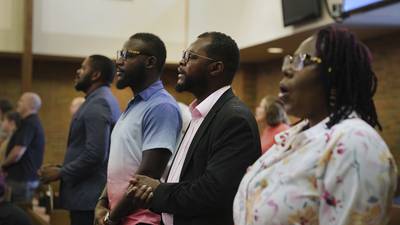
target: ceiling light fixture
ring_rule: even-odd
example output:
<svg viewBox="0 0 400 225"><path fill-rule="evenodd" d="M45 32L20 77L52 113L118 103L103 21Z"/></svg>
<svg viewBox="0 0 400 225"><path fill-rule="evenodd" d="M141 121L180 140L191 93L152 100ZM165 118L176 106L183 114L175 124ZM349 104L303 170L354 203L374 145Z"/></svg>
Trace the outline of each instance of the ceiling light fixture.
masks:
<svg viewBox="0 0 400 225"><path fill-rule="evenodd" d="M272 48L268 48L267 51L270 53L274 54L278 54L283 53L283 49L282 48L274 47L270 47Z"/></svg>

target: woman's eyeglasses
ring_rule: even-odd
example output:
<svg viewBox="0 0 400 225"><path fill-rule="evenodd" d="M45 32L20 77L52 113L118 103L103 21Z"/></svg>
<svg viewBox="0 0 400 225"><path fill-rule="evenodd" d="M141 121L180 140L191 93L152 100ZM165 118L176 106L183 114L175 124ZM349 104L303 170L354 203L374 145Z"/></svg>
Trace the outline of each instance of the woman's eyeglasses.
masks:
<svg viewBox="0 0 400 225"><path fill-rule="evenodd" d="M309 55L309 54L300 53L293 56L289 55L285 56L283 62L282 67L282 71L292 70L297 71L301 71L305 67L309 65L316 64L320 64L322 61L322 59L318 57Z"/></svg>

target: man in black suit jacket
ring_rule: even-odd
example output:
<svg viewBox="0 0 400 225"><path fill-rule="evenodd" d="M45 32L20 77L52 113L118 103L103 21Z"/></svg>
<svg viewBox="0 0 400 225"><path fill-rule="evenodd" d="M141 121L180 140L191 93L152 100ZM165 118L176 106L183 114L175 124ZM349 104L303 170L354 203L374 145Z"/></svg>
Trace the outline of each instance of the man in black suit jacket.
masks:
<svg viewBox="0 0 400 225"><path fill-rule="evenodd" d="M143 198L151 210L162 214L164 225L228 225L233 224L232 213L233 200L240 182L246 170L260 155L260 140L256 123L252 113L234 94L230 86L239 63L239 51L235 42L227 35L217 32L202 33L195 42L185 51L178 68L178 74L177 91L190 91L197 99L191 104L192 120L179 148L170 170L166 183L162 183L149 177L136 175L131 182L135 187L137 197L133 203L138 204Z"/></svg>

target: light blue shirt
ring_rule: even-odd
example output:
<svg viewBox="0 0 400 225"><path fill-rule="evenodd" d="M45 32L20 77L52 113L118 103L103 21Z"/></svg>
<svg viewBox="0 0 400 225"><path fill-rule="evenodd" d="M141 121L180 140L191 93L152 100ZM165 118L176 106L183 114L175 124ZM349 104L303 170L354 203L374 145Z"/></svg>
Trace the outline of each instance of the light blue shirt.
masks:
<svg viewBox="0 0 400 225"><path fill-rule="evenodd" d="M161 81L157 81L136 96L129 103L127 109L121 116L117 122L111 135L110 157L109 158L107 182L108 195L112 204L119 200L125 192L129 184L129 180L136 172L142 160L142 153L147 150L159 148L167 149L173 153L175 151L182 124L179 107L175 100L164 88Z"/></svg>

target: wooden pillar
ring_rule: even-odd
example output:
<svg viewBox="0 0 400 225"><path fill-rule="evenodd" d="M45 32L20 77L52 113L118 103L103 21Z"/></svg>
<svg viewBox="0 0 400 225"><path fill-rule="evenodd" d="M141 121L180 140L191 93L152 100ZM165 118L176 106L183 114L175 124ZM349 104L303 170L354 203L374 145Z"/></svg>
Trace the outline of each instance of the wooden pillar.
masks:
<svg viewBox="0 0 400 225"><path fill-rule="evenodd" d="M21 69L22 73L21 80L21 91L23 92L30 91L32 87L32 71L33 66L32 47L33 25L33 0L24 0L24 27L23 36L24 34L23 43L23 47L22 58Z"/></svg>

